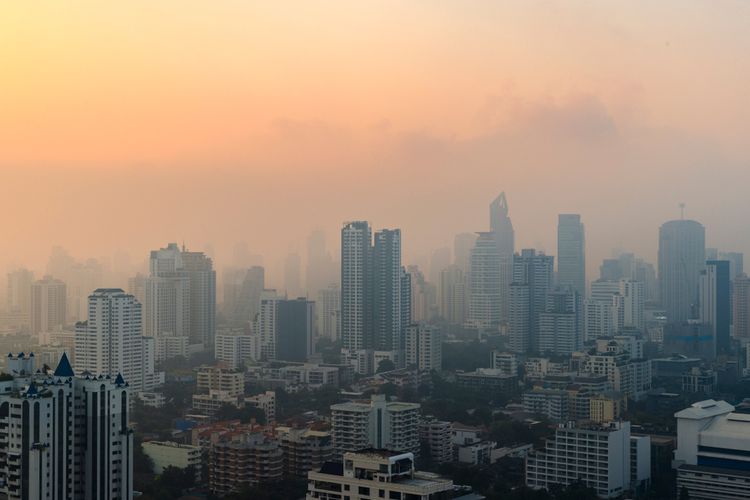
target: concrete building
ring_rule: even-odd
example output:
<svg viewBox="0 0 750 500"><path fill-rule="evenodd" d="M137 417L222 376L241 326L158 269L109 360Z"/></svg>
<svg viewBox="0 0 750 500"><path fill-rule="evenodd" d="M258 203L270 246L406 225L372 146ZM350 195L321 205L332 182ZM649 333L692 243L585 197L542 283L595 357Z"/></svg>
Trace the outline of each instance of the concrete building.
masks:
<svg viewBox="0 0 750 500"><path fill-rule="evenodd" d="M299 298L294 300L281 300L276 302L276 354L275 359L284 361L305 362L313 355L314 351L315 303L304 298Z"/></svg>
<svg viewBox="0 0 750 500"><path fill-rule="evenodd" d="M469 288L469 305L467 321L469 325L481 331L497 333L501 319L501 312L500 303L502 298L503 290L501 275L501 258L499 253L495 234L491 232L480 232L470 256Z"/></svg>
<svg viewBox="0 0 750 500"><path fill-rule="evenodd" d="M490 204L490 232L494 235L500 267L500 322L505 323L509 322L510 308L510 285L513 280L513 258L515 250L515 238L514 229L509 214L509 207L504 191Z"/></svg>
<svg viewBox="0 0 750 500"><path fill-rule="evenodd" d="M620 392L628 398L638 400L645 396L651 388L652 379L651 364L649 360L631 360L629 353L617 345L610 345L611 349L606 352L598 352L586 356L582 370L583 372L598 375L604 375L611 382L613 390Z"/></svg>
<svg viewBox="0 0 750 500"><path fill-rule="evenodd" d="M213 417L223 405L231 405L240 408L242 404L239 397L231 394L225 391L212 390L207 394L194 394L192 397L192 408L194 413L208 417Z"/></svg>
<svg viewBox="0 0 750 500"><path fill-rule="evenodd" d="M483 368L479 368L472 372L456 372L456 382L463 387L469 390L497 392L497 393L508 392L515 392L518 388L518 376L505 374L502 370Z"/></svg>
<svg viewBox="0 0 750 500"><path fill-rule="evenodd" d="M468 279L463 269L459 266L454 264L447 267L440 272L440 284L439 288L440 302L439 312L441 317L449 323L457 325L463 324L466 320L468 308Z"/></svg>
<svg viewBox="0 0 750 500"><path fill-rule="evenodd" d="M621 393L615 392L607 392L591 396L589 400L590 404L590 413L589 417L591 421L599 423L605 423L620 420L622 414L627 408L627 399Z"/></svg>
<svg viewBox="0 0 750 500"><path fill-rule="evenodd" d="M696 221L688 220L674 220L665 223L660 227L659 234L658 268L659 272L659 287L661 298L661 305L666 310L667 323L680 324L697 316L698 296L698 285L700 273L705 265L705 228Z"/></svg>
<svg viewBox="0 0 750 500"><path fill-rule="evenodd" d="M750 497L750 479L747 472L750 468L750 418L748 414L736 412L734 407L724 401L709 400L696 403L674 415L677 420L677 448L674 454L674 465L677 469L677 491L686 488L691 499L709 499L746 498Z"/></svg>
<svg viewBox="0 0 750 500"><path fill-rule="evenodd" d="M718 381L718 375L714 370L697 367L693 367L691 370L682 374L682 392L687 393L695 393L707 395L711 395L715 392Z"/></svg>
<svg viewBox="0 0 750 500"><path fill-rule="evenodd" d="M452 462L453 454L452 436L453 426L451 422L439 421L432 417L425 417L420 424L419 429L420 439L422 443L426 444L429 451L429 457L424 457L434 464L439 464Z"/></svg>
<svg viewBox="0 0 750 500"><path fill-rule="evenodd" d="M113 377L93 373L77 378L66 356L61 358L54 372L44 373L36 369L34 357L21 354L7 357L7 372L13 377L0 382L0 426L5 430L0 437L2 456L0 463L0 495L11 500L24 500L34 498L45 498L60 500L71 498L112 500L131 497L133 493L133 443L132 430L128 427L129 389L121 374Z"/></svg>
<svg viewBox="0 0 750 500"><path fill-rule="evenodd" d="M49 332L62 329L66 323L67 302L66 283L46 275L44 279L36 281L31 285L30 308L30 323L32 335L37 335L41 332Z"/></svg>
<svg viewBox="0 0 750 500"><path fill-rule="evenodd" d="M547 295L544 312L539 315L538 350L543 353L555 355L569 355L583 348L583 315L581 294L569 287L552 289Z"/></svg>
<svg viewBox="0 0 750 500"><path fill-rule="evenodd" d="M226 439L213 443L210 447L208 466L209 480L209 488L212 494L221 496L233 492L237 492L246 487L253 486L266 482L272 482L281 480L283 476L283 453L278 441L270 439L261 433L242 433L232 435Z"/></svg>
<svg viewBox="0 0 750 500"><path fill-rule="evenodd" d="M259 310L261 294L265 287L265 269L260 266L239 269L233 268L223 271L223 310L229 324L235 327L246 328L254 322Z"/></svg>
<svg viewBox="0 0 750 500"><path fill-rule="evenodd" d="M500 370L502 374L517 376L519 365L517 356L515 354L503 352L495 350L491 354L491 368L495 370Z"/></svg>
<svg viewBox="0 0 750 500"><path fill-rule="evenodd" d="M244 394L245 378L243 372L211 366L200 366L197 371L197 389L199 392L222 391L227 393L232 396L239 396Z"/></svg>
<svg viewBox="0 0 750 500"><path fill-rule="evenodd" d="M260 409L264 412L265 417L268 424L275 422L276 412L276 395L274 391L265 391L265 392L245 398L245 404Z"/></svg>
<svg viewBox="0 0 750 500"><path fill-rule="evenodd" d="M704 270L700 271L699 284L699 303L700 319L702 323L710 327L715 344L715 353L730 353L731 293L731 286L729 261L708 260Z"/></svg>
<svg viewBox="0 0 750 500"><path fill-rule="evenodd" d="M260 344L258 335L246 334L244 330L219 330L215 338L215 345L214 350L216 360L232 369L239 369L244 368L246 361L260 360Z"/></svg>
<svg viewBox="0 0 750 500"><path fill-rule="evenodd" d="M341 339L341 293L340 288L336 285L330 285L326 288L322 289L317 292L317 298L316 307L318 326L318 336L335 342Z"/></svg>
<svg viewBox="0 0 750 500"><path fill-rule="evenodd" d="M339 455L348 451L355 451L372 447L400 452L411 452L418 455L420 446L418 430L420 414L420 404L386 401L385 395L372 395L370 402L348 402L330 406L334 447Z"/></svg>
<svg viewBox="0 0 750 500"><path fill-rule="evenodd" d="M174 348L165 353L159 344L158 339L162 337L174 337L187 339L185 343L189 345L191 337L191 306L190 279L185 272L181 252L174 242L164 248L150 252L150 274L145 283L145 301L143 305L143 335L157 339L157 359L162 361L174 353Z"/></svg>
<svg viewBox="0 0 750 500"><path fill-rule="evenodd" d="M421 324L413 324L406 328L405 343L406 366L416 366L419 371L440 371L442 368L442 337L440 329L437 327L420 323Z"/></svg>
<svg viewBox="0 0 750 500"><path fill-rule="evenodd" d="M416 471L413 453L396 453L384 450L367 449L354 453L346 453L343 458L343 462L327 462L319 471L308 473L308 485L307 500L330 500L344 496L352 500L364 500L374 498L407 499L448 499L453 492L452 480L442 478L436 474Z"/></svg>
<svg viewBox="0 0 750 500"><path fill-rule="evenodd" d="M154 372L155 349L151 339L143 337L141 333L141 306L132 295L126 294L122 289L97 289L89 297L88 320L76 323L75 336L75 364L77 371L109 375L114 378L120 372L134 391L151 391L164 382L164 372Z"/></svg>
<svg viewBox="0 0 750 500"><path fill-rule="evenodd" d="M618 498L639 484L650 480L650 446L648 437L636 437L635 445L631 444L630 422L611 422L604 425L577 425L573 423L561 424L556 431L554 438L548 441L543 451L532 453L526 458L526 485L533 488L548 488L554 484L567 485L579 480L595 490L600 498ZM631 481L631 475L635 476L635 481Z"/></svg>
<svg viewBox="0 0 750 500"><path fill-rule="evenodd" d="M34 281L34 273L27 269L21 268L7 273L6 308L7 313L16 316L20 319L20 324L28 328L30 324L32 285Z"/></svg>
<svg viewBox="0 0 750 500"><path fill-rule="evenodd" d="M578 293L582 299L586 297L585 248L585 231L579 214L560 214L558 218L558 254L558 268L557 281L559 286L570 287L573 291Z"/></svg>
<svg viewBox="0 0 750 500"><path fill-rule="evenodd" d="M186 251L183 246L182 255L183 271L189 280L190 306L190 345L202 344L204 350L211 350L214 346L214 339L216 328L216 274L213 268L213 260L201 252Z"/></svg>
<svg viewBox="0 0 750 500"><path fill-rule="evenodd" d="M357 372L366 374L371 372L371 367L362 366L363 350L372 349L373 332L372 303L372 277L371 273L372 263L372 234L369 224L363 221L345 223L341 233L341 315L342 353L348 364L352 364Z"/></svg>
<svg viewBox="0 0 750 500"><path fill-rule="evenodd" d="M153 472L160 475L167 467L175 467L181 469L192 467L195 472L196 481L200 482L202 465L202 455L201 448L195 446L168 441L147 441L142 443L142 449L145 455L149 457L153 464Z"/></svg>
<svg viewBox="0 0 750 500"><path fill-rule="evenodd" d="M539 348L539 316L545 310L547 295L552 286L553 276L554 258L537 252L533 249L523 249L520 254L515 254L513 261L513 279L510 289L510 348L513 353L537 352Z"/></svg>
<svg viewBox="0 0 750 500"><path fill-rule="evenodd" d="M739 339L750 339L750 278L746 275L737 276L733 281L732 290L732 315L733 337Z"/></svg>
<svg viewBox="0 0 750 500"><path fill-rule="evenodd" d="M284 473L291 476L306 477L309 472L319 470L325 462L332 460L333 456L333 445L331 433L327 431L321 431L304 428L300 429L285 427L276 427L275 430L283 455Z"/></svg>

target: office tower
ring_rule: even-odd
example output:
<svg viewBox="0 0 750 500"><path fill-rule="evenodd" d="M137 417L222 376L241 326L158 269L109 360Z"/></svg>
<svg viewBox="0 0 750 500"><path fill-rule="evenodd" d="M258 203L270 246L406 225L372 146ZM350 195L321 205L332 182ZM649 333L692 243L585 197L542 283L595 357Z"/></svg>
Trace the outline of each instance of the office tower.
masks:
<svg viewBox="0 0 750 500"><path fill-rule="evenodd" d="M346 496L353 500L369 498L378 498L401 499L447 499L452 497L454 487L451 480L432 473L421 473L415 469L414 453L407 453L364 450L360 453L345 453L342 462L327 462L318 470L312 470L307 474L308 483L307 499L319 499L336 498L330 491L343 491L351 494Z"/></svg>
<svg viewBox="0 0 750 500"><path fill-rule="evenodd" d="M468 273L470 269L470 264L471 252L475 245L477 238L477 234L473 233L459 233L454 238L454 248L453 252L454 260L454 264L458 266L466 273Z"/></svg>
<svg viewBox="0 0 750 500"><path fill-rule="evenodd" d="M363 221L345 223L341 233L341 305L342 349L354 356L355 352L373 347L372 294L372 247L371 243L372 237L371 230L368 223Z"/></svg>
<svg viewBox="0 0 750 500"><path fill-rule="evenodd" d="M431 321L438 315L437 304L437 288L434 284L427 281L418 266L411 265L407 267L411 280L410 286L411 294L411 316L414 321Z"/></svg>
<svg viewBox="0 0 750 500"><path fill-rule="evenodd" d="M30 314L31 333L36 336L41 332L48 332L62 329L66 322L66 284L49 276L45 276L44 279L34 282L31 287Z"/></svg>
<svg viewBox="0 0 750 500"><path fill-rule="evenodd" d="M677 448L674 452L673 464L677 472L677 491L687 490L689 498L706 499L750 498L750 485L747 481L748 459L748 449L750 449L750 421L745 411L736 411L735 407L726 402L710 399L695 403L674 415L677 420Z"/></svg>
<svg viewBox="0 0 750 500"><path fill-rule="evenodd" d="M430 259L429 280L432 283L438 283L440 278L440 273L451 264L451 250L447 247L437 248L432 254Z"/></svg>
<svg viewBox="0 0 750 500"><path fill-rule="evenodd" d="M406 346L405 350L406 366L415 366L421 371L429 371L433 370L440 371L442 367L442 336L440 331L437 327L420 323L411 325L406 328L405 342Z"/></svg>
<svg viewBox="0 0 750 500"><path fill-rule="evenodd" d="M317 293L318 300L316 304L318 327L318 333L319 337L328 339L332 341L336 341L340 339L341 321L341 314L340 310L341 304L341 294L338 285L329 285L328 287L320 290Z"/></svg>
<svg viewBox="0 0 750 500"><path fill-rule="evenodd" d="M314 338L315 303L303 298L288 300L281 300L276 303L277 308L276 315L276 359L285 361L306 362L314 352L313 336Z"/></svg>
<svg viewBox="0 0 750 500"><path fill-rule="evenodd" d="M319 291L324 289L332 283L338 283L339 278L337 269L330 254L326 249L326 240L325 233L319 229L310 233L307 243L306 281L305 286L309 298L317 301Z"/></svg>
<svg viewBox="0 0 750 500"><path fill-rule="evenodd" d="M539 346L538 350L542 353L547 353L557 355L568 355L581 349L583 345L583 323L582 300L580 295L569 287L560 287L551 291L547 294L544 312L539 314Z"/></svg>
<svg viewBox="0 0 750 500"><path fill-rule="evenodd" d="M103 282L103 268L100 262L95 259L88 259L82 263L76 263L70 268L68 276L63 278L66 284L68 313L71 321L76 321L85 320L87 316L88 295L94 290L102 286Z"/></svg>
<svg viewBox="0 0 750 500"><path fill-rule="evenodd" d="M599 498L619 498L627 491L650 479L651 469L650 440L648 436L631 436L629 422L620 421L603 424L586 424L578 425L573 422L558 425L554 438L547 442L544 450L530 454L526 460L526 485L532 488L548 488L554 485L567 485L579 481L595 490ZM577 459L571 460L572 455Z"/></svg>
<svg viewBox="0 0 750 500"><path fill-rule="evenodd" d="M732 300L733 304L732 311L734 337L738 339L750 339L750 277L743 275L734 279L732 289Z"/></svg>
<svg viewBox="0 0 750 500"><path fill-rule="evenodd" d="M547 294L552 286L553 278L554 258L541 253L536 253L535 249L525 249L519 254L515 254L513 261L513 281L511 285L510 316L510 342L511 352L521 353L539 350L539 315L545 310Z"/></svg>
<svg viewBox="0 0 750 500"><path fill-rule="evenodd" d="M189 279L190 299L190 343L195 345L203 344L203 350L213 350L216 324L216 276L213 266L212 259L208 257L202 252L186 251L183 247L182 254L183 271Z"/></svg>
<svg viewBox="0 0 750 500"><path fill-rule="evenodd" d="M253 323L259 310L261 294L265 288L265 272L263 267L254 266L248 269L229 269L224 272L224 311L230 324L239 328Z"/></svg>
<svg viewBox="0 0 750 500"><path fill-rule="evenodd" d="M6 304L8 312L19 315L23 323L27 325L30 321L32 287L33 281L33 272L27 269L18 269L7 274L7 289Z"/></svg>
<svg viewBox="0 0 750 500"><path fill-rule="evenodd" d="M119 373L123 376L134 391L150 391L163 382L163 373L155 373L152 340L142 337L141 306L132 295L126 294L122 289L97 289L89 296L89 320L76 323L75 337L76 371L115 376Z"/></svg>
<svg viewBox="0 0 750 500"><path fill-rule="evenodd" d="M643 283L626 279L621 279L616 281L598 280L591 283L591 298L586 301L587 318L586 335L587 340L603 336L609 336L619 332L624 328L636 329L641 331L645 328L644 315L644 288Z"/></svg>
<svg viewBox="0 0 750 500"><path fill-rule="evenodd" d="M278 302L286 298L277 294L275 290L264 290L261 295L259 311L257 316L254 330L259 338L260 352L260 359L265 361L277 359L277 325Z"/></svg>
<svg viewBox="0 0 750 500"><path fill-rule="evenodd" d="M418 430L420 415L420 405L415 403L387 402L384 394L371 395L371 401L367 403L351 402L331 405L331 418L334 447L338 455L351 451L357 451L371 448L418 454L420 449Z"/></svg>
<svg viewBox="0 0 750 500"><path fill-rule="evenodd" d="M718 256L718 260L725 260L730 262L730 279L732 280L744 274L744 254L740 252L719 252Z"/></svg>
<svg viewBox="0 0 750 500"><path fill-rule="evenodd" d="M0 425L6 430L3 441L5 458L0 463L0 497L16 500L46 498L58 500L72 498L109 500L131 498L133 494L133 434L128 425L129 388L122 376L108 377L98 374L89 374L84 377L76 377L65 354L60 360L54 372L37 370L33 356L20 355L7 357L7 371L11 378L2 382L7 387L0 396Z"/></svg>
<svg viewBox="0 0 750 500"><path fill-rule="evenodd" d="M578 214L560 214L558 221L558 272L557 281L560 286L569 286L583 297L586 297L585 254L585 230Z"/></svg>
<svg viewBox="0 0 750 500"><path fill-rule="evenodd" d="M454 264L444 269L440 274L440 317L449 323L457 325L463 324L466 320L467 304L467 281L466 276L462 268Z"/></svg>
<svg viewBox="0 0 750 500"><path fill-rule="evenodd" d="M490 231L494 237L499 260L500 272L499 321L506 324L509 320L510 285L512 281L514 246L515 242L513 225L509 216L509 208L504 191L490 204L489 210L490 214Z"/></svg>
<svg viewBox="0 0 750 500"><path fill-rule="evenodd" d="M134 296L141 305L145 304L146 298L147 276L143 274L139 273L135 276L128 279L128 293Z"/></svg>
<svg viewBox="0 0 750 500"><path fill-rule="evenodd" d="M705 267L705 231L703 226L696 221L688 220L674 220L665 223L660 227L659 236L658 266L659 270L659 286L662 306L665 310L668 323L681 323L697 316L698 292L698 284L700 272Z"/></svg>
<svg viewBox="0 0 750 500"><path fill-rule="evenodd" d="M708 260L705 268L700 274L699 286L700 294L700 319L703 324L710 326L717 353L730 353L730 324L731 320L730 301L731 286L730 277L730 261Z"/></svg>
<svg viewBox="0 0 750 500"><path fill-rule="evenodd" d="M481 330L497 331L501 318L501 308L500 303L502 295L501 260L495 235L491 232L481 232L478 237L475 246L471 252L471 264L469 278L469 303L468 322Z"/></svg>
<svg viewBox="0 0 750 500"><path fill-rule="evenodd" d="M403 349L403 330L401 322L401 234L399 229L391 230L385 229L375 233L373 253L373 287L374 323L374 348L379 351L391 351L395 353L401 353ZM399 354L394 354L398 358Z"/></svg>
<svg viewBox="0 0 750 500"><path fill-rule="evenodd" d="M143 307L144 326L143 331L145 336L157 338L170 337L181 341L185 351L179 354L184 356L189 342L191 330L190 322L191 316L191 309L190 278L184 271L184 265L182 259L182 254L175 243L170 243L167 247L150 252L150 275L146 281L145 300ZM157 354L158 359L164 359L167 355L161 352Z"/></svg>
<svg viewBox="0 0 750 500"><path fill-rule="evenodd" d="M294 297L298 297L302 294L301 281L301 260L299 254L295 253L289 253L285 259L284 264L284 286L287 296Z"/></svg>
<svg viewBox="0 0 750 500"><path fill-rule="evenodd" d="M656 271L653 264L644 261L643 259L637 258L635 262L635 266L634 273L631 279L637 282L643 283L644 291L644 302L655 302L659 300L658 279L657 281Z"/></svg>

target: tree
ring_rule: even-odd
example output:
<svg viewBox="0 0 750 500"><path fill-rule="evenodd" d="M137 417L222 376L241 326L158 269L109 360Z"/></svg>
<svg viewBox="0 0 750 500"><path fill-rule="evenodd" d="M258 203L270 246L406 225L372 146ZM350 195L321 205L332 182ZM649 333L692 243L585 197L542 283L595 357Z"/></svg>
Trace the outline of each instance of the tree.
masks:
<svg viewBox="0 0 750 500"><path fill-rule="evenodd" d="M247 405L240 408L228 403L225 403L219 408L215 414L215 418L218 420L239 420L243 423L249 423L253 418L259 424L265 424L266 420L265 413L259 408L253 406Z"/></svg>
<svg viewBox="0 0 750 500"><path fill-rule="evenodd" d="M679 500L690 500L690 497L689 492L685 486L683 486L680 491Z"/></svg>
<svg viewBox="0 0 750 500"><path fill-rule="evenodd" d="M376 374L377 373L382 373L395 370L396 368L394 362L389 359L384 359L379 362L377 370Z"/></svg>

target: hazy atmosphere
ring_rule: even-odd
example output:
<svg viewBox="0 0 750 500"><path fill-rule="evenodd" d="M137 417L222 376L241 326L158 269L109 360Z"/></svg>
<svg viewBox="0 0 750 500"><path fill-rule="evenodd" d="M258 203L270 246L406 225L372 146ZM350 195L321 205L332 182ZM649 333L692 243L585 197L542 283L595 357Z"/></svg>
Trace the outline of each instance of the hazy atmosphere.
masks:
<svg viewBox="0 0 750 500"><path fill-rule="evenodd" d="M278 281L281 259L291 249L304 253L306 235L316 227L326 230L329 250L337 254L339 225L345 220L368 219L377 227L402 227L404 262L418 261L438 247L451 246L454 233L487 230L487 204L501 191L506 191L517 234L516 247L532 246L554 252L556 213L579 212L586 225L590 269L618 247L655 259L658 224L679 215L678 203L707 227L707 245L748 252L750 232L743 231L750 171L748 124L750 117L750 38L745 30L750 8L745 2L564 2L413 2L141 2L126 3L57 2L7 3L0 7L0 208L5 215L0 263L43 268L52 246L61 245L77 258L111 256L117 248L127 251L135 264L146 260L148 250L173 240L200 250L211 244L218 268L230 263L235 242L246 241L251 251L263 255L272 281Z"/></svg>

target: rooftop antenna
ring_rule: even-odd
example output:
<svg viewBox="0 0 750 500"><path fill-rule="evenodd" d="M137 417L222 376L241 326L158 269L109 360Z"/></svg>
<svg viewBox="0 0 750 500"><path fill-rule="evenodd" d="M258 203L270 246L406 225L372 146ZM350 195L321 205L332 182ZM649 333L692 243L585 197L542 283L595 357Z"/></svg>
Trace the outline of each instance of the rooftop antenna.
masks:
<svg viewBox="0 0 750 500"><path fill-rule="evenodd" d="M684 214L685 204L686 203L682 202L679 204L680 210L680 214L681 220L684 220Z"/></svg>

